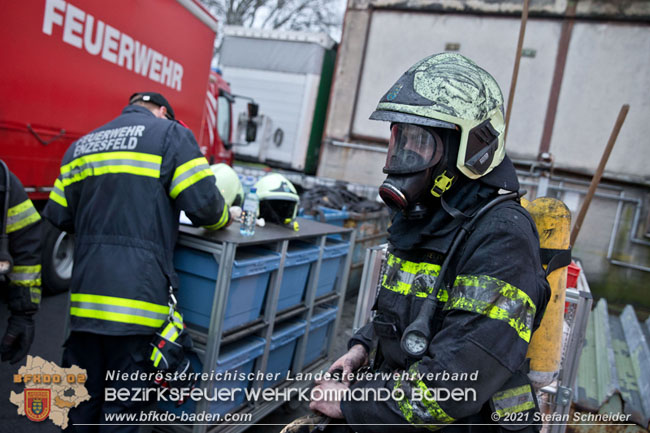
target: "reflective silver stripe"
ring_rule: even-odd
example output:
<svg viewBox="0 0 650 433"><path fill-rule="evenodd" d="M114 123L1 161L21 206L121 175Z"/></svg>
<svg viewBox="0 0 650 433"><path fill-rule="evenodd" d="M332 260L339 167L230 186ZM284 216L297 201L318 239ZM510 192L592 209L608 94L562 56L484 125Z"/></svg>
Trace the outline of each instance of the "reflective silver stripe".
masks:
<svg viewBox="0 0 650 433"><path fill-rule="evenodd" d="M78 308L90 310L96 310L108 312L149 318L159 320L165 320L167 316L166 314L160 313L129 307L104 304L87 302L71 301L71 308Z"/></svg>
<svg viewBox="0 0 650 433"><path fill-rule="evenodd" d="M170 340L173 335L178 333L178 331L175 325L171 323L169 323L163 332L161 336L165 339Z"/></svg>
<svg viewBox="0 0 650 433"><path fill-rule="evenodd" d="M69 172L61 173L61 178L66 179L71 178L89 168L98 168L108 166L126 165L135 167L155 170L159 171L162 164L153 162L134 160L136 159L108 159L110 160L90 161L78 166L71 167Z"/></svg>
<svg viewBox="0 0 650 433"><path fill-rule="evenodd" d="M535 403L533 397L531 385L524 385L519 387L496 393L492 398L496 413L502 416L508 413L523 412L535 408Z"/></svg>
<svg viewBox="0 0 650 433"><path fill-rule="evenodd" d="M64 188L59 187L59 184L63 185L59 182L55 182L53 189L54 193L55 192L62 197L65 198Z"/></svg>
<svg viewBox="0 0 650 433"><path fill-rule="evenodd" d="M22 220L27 218L36 213L37 213L36 209L32 206L30 206L30 207L23 211L15 215L7 217L7 225L8 227L13 225Z"/></svg>
<svg viewBox="0 0 650 433"><path fill-rule="evenodd" d="M496 278L484 275L458 275L449 295L449 300L443 309L447 310L456 309L482 314L492 319L503 321L513 328L524 341L530 342L536 309L535 305L528 295L516 287Z"/></svg>
<svg viewBox="0 0 650 433"><path fill-rule="evenodd" d="M172 182L170 186L170 191L173 191L176 186L186 179L190 177L195 174L207 169L209 170L209 166L205 163L201 163L201 164L193 167L184 172L176 177Z"/></svg>
<svg viewBox="0 0 650 433"><path fill-rule="evenodd" d="M32 281L39 280L40 282L40 277L41 273L40 272L36 272L34 273L10 273L9 275L9 279L13 281Z"/></svg>

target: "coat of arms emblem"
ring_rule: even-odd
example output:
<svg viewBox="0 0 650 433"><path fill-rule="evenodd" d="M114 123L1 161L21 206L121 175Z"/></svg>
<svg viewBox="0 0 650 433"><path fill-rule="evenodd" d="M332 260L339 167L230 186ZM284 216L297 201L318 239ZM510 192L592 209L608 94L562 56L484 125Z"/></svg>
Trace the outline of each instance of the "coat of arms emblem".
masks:
<svg viewBox="0 0 650 433"><path fill-rule="evenodd" d="M24 407L27 418L36 422L44 421L49 416L51 405L51 389L25 389L24 396L25 402Z"/></svg>

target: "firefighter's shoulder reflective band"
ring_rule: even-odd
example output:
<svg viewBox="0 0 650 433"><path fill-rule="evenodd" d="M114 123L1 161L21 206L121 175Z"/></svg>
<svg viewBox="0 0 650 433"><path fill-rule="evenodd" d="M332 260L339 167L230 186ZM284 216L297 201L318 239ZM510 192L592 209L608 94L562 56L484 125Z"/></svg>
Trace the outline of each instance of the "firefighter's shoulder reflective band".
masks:
<svg viewBox="0 0 650 433"><path fill-rule="evenodd" d="M87 155L76 158L71 162L61 167L61 182L64 187L76 182L81 181L91 176L98 176L108 174L128 174L156 178L160 178L160 169L162 161L162 157L158 155L136 152L120 151L118 152L106 152Z"/></svg>
<svg viewBox="0 0 650 433"><path fill-rule="evenodd" d="M492 319L504 321L510 325L525 342L530 342L534 317L536 310L536 306L527 294L516 287L496 278L484 275L458 275L449 295L449 300L445 306L445 310L456 309L482 314Z"/></svg>
<svg viewBox="0 0 650 433"><path fill-rule="evenodd" d="M18 204L9 208L7 214L7 221L6 232L9 233L19 230L41 219L41 218L30 199L28 199Z"/></svg>
<svg viewBox="0 0 650 433"><path fill-rule="evenodd" d="M58 177L55 182L54 187L49 196L49 199L58 204L64 207L67 207L67 201L65 197L64 188L63 184Z"/></svg>
<svg viewBox="0 0 650 433"><path fill-rule="evenodd" d="M533 399L532 389L530 385L525 385L499 392L493 395L492 399L496 413L502 416L507 414L526 411L535 408L535 403Z"/></svg>
<svg viewBox="0 0 650 433"><path fill-rule="evenodd" d="M432 291L436 280L440 271L440 265L423 262L418 263L402 259L389 253L386 264L386 270L382 278L382 287L391 291L404 295L412 295L423 298L428 296ZM438 293L437 298L443 302L447 302L448 292L442 287Z"/></svg>
<svg viewBox="0 0 650 433"><path fill-rule="evenodd" d="M124 298L87 294L75 293L71 295L71 306L70 313L72 316L126 323L158 328L163 324L169 313L169 307L152 303Z"/></svg>
<svg viewBox="0 0 650 433"><path fill-rule="evenodd" d="M210 169L205 157L199 157L183 164L176 168L171 182L169 196L174 199L184 190L208 176L214 176L213 172Z"/></svg>
<svg viewBox="0 0 650 433"><path fill-rule="evenodd" d="M224 204L224 209L220 218L218 222L212 225L207 226L203 226L205 229L210 230L217 230L221 228L227 224L229 217L229 210L228 206Z"/></svg>
<svg viewBox="0 0 650 433"><path fill-rule="evenodd" d="M408 377L412 379L402 381L402 375L395 380L394 389L400 389L404 392L405 398L397 401L400 410L408 422L418 427L422 427L432 431L439 430L447 424L453 423L455 419L447 414L432 397L429 388L423 381L416 379L419 375L417 368L418 362L410 366ZM409 400L408 396L412 395L412 391L414 387L419 388L425 398Z"/></svg>

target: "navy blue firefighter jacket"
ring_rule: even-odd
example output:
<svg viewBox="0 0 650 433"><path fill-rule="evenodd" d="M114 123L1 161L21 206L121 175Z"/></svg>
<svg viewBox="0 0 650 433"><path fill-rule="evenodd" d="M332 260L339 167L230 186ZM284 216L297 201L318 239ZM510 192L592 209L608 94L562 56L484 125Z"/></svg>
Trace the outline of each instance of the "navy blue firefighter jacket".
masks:
<svg viewBox="0 0 650 433"><path fill-rule="evenodd" d="M169 286L177 287L172 258L178 229L179 213L183 209L194 224L214 231L229 223L229 210L215 184L215 179L190 130L173 121L156 118L146 107L131 105L125 108L120 116L74 142L63 156L60 172L43 215L58 228L75 234L75 261L71 284L71 330L110 335L153 334L163 323L168 314Z"/></svg>

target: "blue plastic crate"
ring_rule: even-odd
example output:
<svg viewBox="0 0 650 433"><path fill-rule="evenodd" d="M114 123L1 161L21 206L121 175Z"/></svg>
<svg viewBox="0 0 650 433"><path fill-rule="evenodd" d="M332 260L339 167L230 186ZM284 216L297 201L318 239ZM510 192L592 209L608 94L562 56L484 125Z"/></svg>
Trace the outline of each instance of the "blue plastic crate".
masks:
<svg viewBox="0 0 650 433"><path fill-rule="evenodd" d="M279 268L280 254L263 248L245 247L237 250L233 266L226 310L222 330L226 331L256 319L260 316L271 272ZM179 277L178 305L186 323L206 329L209 327L211 311L219 269L219 265L212 254L181 246L175 249L174 262Z"/></svg>
<svg viewBox="0 0 650 433"><path fill-rule="evenodd" d="M302 218L323 222L342 227L345 220L349 218L349 214L346 209L339 210L321 206L318 207L322 213L316 214L304 214L304 209L300 209L299 216L304 217Z"/></svg>
<svg viewBox="0 0 650 433"><path fill-rule="evenodd" d="M329 308L317 307L312 316L310 323L310 329L308 333L303 366L307 366L319 358L326 355L329 341L332 337L332 329L337 315L338 307Z"/></svg>
<svg viewBox="0 0 650 433"><path fill-rule="evenodd" d="M334 288L338 274L338 272L344 257L348 253L349 247L349 242L327 238L324 250L316 293L316 298L320 297L334 290Z"/></svg>
<svg viewBox="0 0 650 433"><path fill-rule="evenodd" d="M318 259L319 249L316 245L304 242L299 241L290 243L288 248L285 260L282 282L280 289L277 307L277 311L283 310L301 303L306 287L309 274L310 264Z"/></svg>
<svg viewBox="0 0 650 433"><path fill-rule="evenodd" d="M247 375L252 372L256 359L262 355L264 350L265 340L259 337L249 336L237 342L222 347L214 371L220 373L228 372ZM239 381L235 380L227 381L223 380L214 385L220 389L241 389L241 391L234 393L234 400L210 402L208 410L212 413L223 415L232 411L245 402L245 391L251 383L247 380ZM173 402L162 402L157 406L161 409L181 415L182 412L194 412L198 403L190 399L181 406L177 408ZM203 366L196 354L190 354L189 358L195 373L203 372Z"/></svg>
<svg viewBox="0 0 650 433"><path fill-rule="evenodd" d="M266 380L264 384L265 389L283 381L291 367L298 338L304 335L307 321L296 319L278 324L273 332L270 344L270 349L266 372L268 373L279 374L278 380Z"/></svg>

